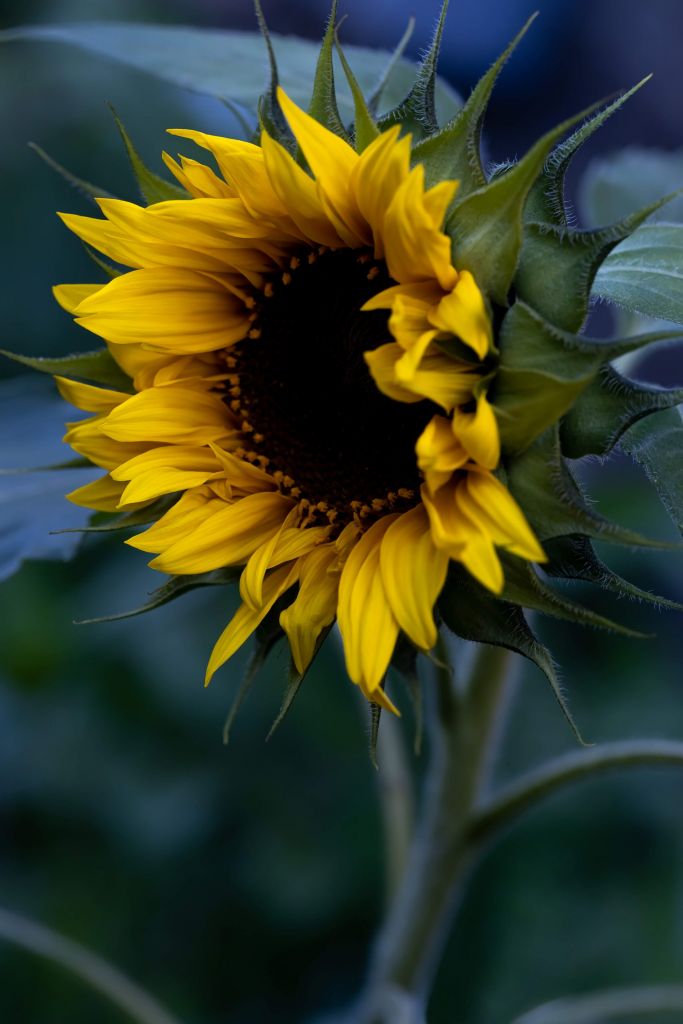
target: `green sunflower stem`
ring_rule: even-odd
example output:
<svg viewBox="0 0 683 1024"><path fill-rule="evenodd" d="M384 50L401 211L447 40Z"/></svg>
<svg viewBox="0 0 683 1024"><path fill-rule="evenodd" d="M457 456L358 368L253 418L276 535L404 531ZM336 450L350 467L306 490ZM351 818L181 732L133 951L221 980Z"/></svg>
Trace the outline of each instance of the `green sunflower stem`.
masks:
<svg viewBox="0 0 683 1024"><path fill-rule="evenodd" d="M468 829L474 808L488 782L499 739L501 721L511 684L509 651L483 644L477 651L466 686L458 687L442 640L438 651L437 691L429 722L431 760L426 779L422 813L403 876L378 939L357 1024L423 1024L427 999L475 849L468 843Z"/></svg>

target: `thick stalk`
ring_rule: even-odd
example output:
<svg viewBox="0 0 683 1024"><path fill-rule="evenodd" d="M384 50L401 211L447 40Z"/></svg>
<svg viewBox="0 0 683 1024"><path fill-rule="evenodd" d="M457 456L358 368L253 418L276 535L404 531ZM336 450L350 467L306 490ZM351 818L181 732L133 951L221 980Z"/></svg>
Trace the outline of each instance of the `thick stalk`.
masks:
<svg viewBox="0 0 683 1024"><path fill-rule="evenodd" d="M410 854L404 878L391 907L376 947L366 996L356 1020L361 1024L420 1024L424 1019L424 1008L451 922L461 882L470 860L467 832L471 814L487 779L498 734L497 721L505 698L508 651L484 645L477 652L467 687L462 695L458 695L448 666L439 670L437 698L432 709L430 728L431 759L426 781L422 815Z"/></svg>

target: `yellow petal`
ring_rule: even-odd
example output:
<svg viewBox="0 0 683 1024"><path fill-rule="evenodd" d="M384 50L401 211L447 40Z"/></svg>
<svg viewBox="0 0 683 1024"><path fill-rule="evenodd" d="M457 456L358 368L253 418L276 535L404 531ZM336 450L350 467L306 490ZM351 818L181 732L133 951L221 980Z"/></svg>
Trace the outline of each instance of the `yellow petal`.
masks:
<svg viewBox="0 0 683 1024"><path fill-rule="evenodd" d="M298 571L298 561L275 570L265 581L263 596L264 602L257 612L243 603L221 635L213 649L207 668L205 685L208 685L216 671L234 654L251 635L268 613L280 596L296 582Z"/></svg>
<svg viewBox="0 0 683 1024"><path fill-rule="evenodd" d="M336 613L339 582L338 555L333 544L321 544L300 560L300 584L297 596L293 603L280 614L280 624L287 635L294 663L298 672L303 675L312 660L321 631L333 622Z"/></svg>
<svg viewBox="0 0 683 1024"><path fill-rule="evenodd" d="M473 461L488 469L495 469L500 460L500 441L498 425L493 409L483 391L477 398L475 412L466 412L458 408L454 409L452 425L453 433Z"/></svg>
<svg viewBox="0 0 683 1024"><path fill-rule="evenodd" d="M385 256L390 275L400 283L418 282L435 278L444 290L452 290L457 280L457 274L451 262L451 239L440 230L440 225L434 218L424 195L424 167L418 164L398 188L386 212L383 229ZM451 191L455 192L455 183L450 183Z"/></svg>
<svg viewBox="0 0 683 1024"><path fill-rule="evenodd" d="M103 284L66 284L54 286L52 290L54 297L60 306L68 312L73 314L84 299L94 294L106 286Z"/></svg>
<svg viewBox="0 0 683 1024"><path fill-rule="evenodd" d="M240 458L216 444L210 443L210 447L223 468L231 488L231 494L245 494L274 490L276 486L274 479L261 468Z"/></svg>
<svg viewBox="0 0 683 1024"><path fill-rule="evenodd" d="M67 499L76 505L98 511L111 512L117 511L120 498L124 485L113 481L111 475L107 474L94 481L78 488L66 495Z"/></svg>
<svg viewBox="0 0 683 1024"><path fill-rule="evenodd" d="M276 492L266 492L247 496L213 513L190 534L177 542L150 563L153 568L172 574L184 574L201 573L227 566L243 564L255 550L278 530L293 505L292 500Z"/></svg>
<svg viewBox="0 0 683 1024"><path fill-rule="evenodd" d="M406 350L402 356L397 362L395 368L396 376L399 381L406 383L413 382L418 371L421 363L437 333L435 330L429 330L421 334L414 345L407 352Z"/></svg>
<svg viewBox="0 0 683 1024"><path fill-rule="evenodd" d="M179 355L173 352L161 352L136 344L116 344L108 341L107 347L117 363L132 380L136 391L141 391L159 384L199 377L213 377L217 368L225 365L215 353L200 353L189 355Z"/></svg>
<svg viewBox="0 0 683 1024"><path fill-rule="evenodd" d="M189 139L213 154L225 179L238 195L250 215L257 220L265 217L278 218L288 212L272 187L265 166L263 153L260 147L251 143L195 131L182 129L169 129L170 134Z"/></svg>
<svg viewBox="0 0 683 1024"><path fill-rule="evenodd" d="M493 543L488 537L482 535L474 538L455 556L480 583L495 594L500 594L504 586L504 577L502 567Z"/></svg>
<svg viewBox="0 0 683 1024"><path fill-rule="evenodd" d="M152 500L162 495L186 490L222 475L224 470L211 449L203 446L166 445L159 448L155 448L124 463L112 471L112 478L117 481L129 481L121 497L121 506L137 502Z"/></svg>
<svg viewBox="0 0 683 1024"><path fill-rule="evenodd" d="M385 689L381 686L376 687L372 692L361 682L360 687L361 691L368 701L401 718L401 713L394 703L390 699L386 693Z"/></svg>
<svg viewBox="0 0 683 1024"><path fill-rule="evenodd" d="M218 499L207 487L203 486L185 492L175 504L159 519L143 532L126 540L125 543L139 550L156 554L161 553L187 536L214 512L227 506L225 500Z"/></svg>
<svg viewBox="0 0 683 1024"><path fill-rule="evenodd" d="M399 378L395 367L404 355L403 349L397 344L390 343L363 354L377 386L383 393L398 401L413 402L428 398L449 412L456 406L469 400L473 386L479 378L474 370L456 362L437 350L430 350L421 360L418 368L408 380Z"/></svg>
<svg viewBox="0 0 683 1024"><path fill-rule="evenodd" d="M349 554L340 579L338 609L338 621L344 644L347 671L352 681L364 685L372 694L378 688L387 670L397 638L399 627L386 595L379 566L381 541L390 525L398 517L390 515L380 519L369 528Z"/></svg>
<svg viewBox="0 0 683 1024"><path fill-rule="evenodd" d="M380 565L384 589L392 611L400 627L416 646L429 651L436 643L437 631L433 616L433 607L445 581L449 560L448 554L436 548L432 540L428 515L423 505L418 505L392 522L381 542Z"/></svg>
<svg viewBox="0 0 683 1024"><path fill-rule="evenodd" d="M490 473L483 471L473 471L468 473L462 489L462 499L468 515L475 519L495 542L503 545L513 553L533 561L542 562L547 560L545 553L530 527L521 509L505 486Z"/></svg>
<svg viewBox="0 0 683 1024"><path fill-rule="evenodd" d="M456 503L456 494L460 481L455 478L432 494L426 486L421 487L421 495L426 510L429 516L432 539L437 547L447 552L453 557L459 557L458 552L478 536L480 532L478 525L462 514Z"/></svg>
<svg viewBox="0 0 683 1024"><path fill-rule="evenodd" d="M215 278L189 270L173 268L158 268L133 271L115 278L99 291L80 303L77 322L88 330L116 344L145 343L177 353L200 353L224 348L245 337L249 326L248 315L244 307L231 292L217 284Z"/></svg>
<svg viewBox="0 0 683 1024"><path fill-rule="evenodd" d="M359 210L351 181L354 168L360 158L352 147L337 135L330 131L292 102L282 89L278 87L278 100L290 127L303 152L324 197L339 219L336 226L345 226L344 241L352 247L370 243L371 233Z"/></svg>
<svg viewBox="0 0 683 1024"><path fill-rule="evenodd" d="M455 335L476 352L480 359L484 359L492 347L492 330L483 296L470 271L461 271L456 284L449 294L442 298L438 306L430 311L429 318L432 324L441 330Z"/></svg>
<svg viewBox="0 0 683 1024"><path fill-rule="evenodd" d="M55 375L55 381L62 397L71 404L80 409L96 413L107 413L131 397L129 394L78 382Z"/></svg>
<svg viewBox="0 0 683 1024"><path fill-rule="evenodd" d="M335 248L340 247L343 243L326 213L324 204L321 200L318 185L299 165L285 149L264 131L261 137L264 160L271 185L304 239Z"/></svg>
<svg viewBox="0 0 683 1024"><path fill-rule="evenodd" d="M359 210L372 229L374 241L374 258L382 258L384 254L383 228L386 211L397 189L409 174L411 138L409 134L399 139L401 129L399 125L395 125L372 141L362 153L353 168L351 183Z"/></svg>
<svg viewBox="0 0 683 1024"><path fill-rule="evenodd" d="M185 383L148 389L129 398L110 413L103 422L101 429L108 436L118 441L133 442L163 442L185 444L205 444L229 436L234 431L227 410L220 396L209 392L206 388Z"/></svg>
<svg viewBox="0 0 683 1024"><path fill-rule="evenodd" d="M299 513L295 507L281 529L271 540L260 547L250 558L242 575L240 583L240 591L243 601L253 607L258 608L262 601L262 585L267 570L281 564L306 555L329 536L329 527L312 527L304 528L288 526L289 521Z"/></svg>
<svg viewBox="0 0 683 1024"><path fill-rule="evenodd" d="M374 381L381 392L394 400L409 403L415 403L421 401L423 396L416 394L404 386L398 381L395 368L397 363L403 355L403 350L397 343L388 343L364 354L364 358L369 368Z"/></svg>
<svg viewBox="0 0 683 1024"><path fill-rule="evenodd" d="M168 153L162 152L162 158L166 165L183 187L194 197L212 197L233 198L236 194L234 190L217 176L211 168L195 160L182 157L179 165Z"/></svg>
<svg viewBox="0 0 683 1024"><path fill-rule="evenodd" d="M495 549L493 539L483 523L469 517L459 500L465 485L465 480L461 478L443 486L434 494L430 494L426 487L422 487L422 498L429 516L432 536L435 545L463 564L478 581L495 593L501 593L504 584L503 571Z"/></svg>
<svg viewBox="0 0 683 1024"><path fill-rule="evenodd" d="M426 310L440 301L443 296L443 292L437 281L429 280L391 286L373 296L362 306L362 310L393 309L398 298L404 299L415 305L419 305Z"/></svg>
<svg viewBox="0 0 683 1024"><path fill-rule="evenodd" d="M108 436L103 432L102 427L107 418L106 416L98 416L72 424L68 424L69 429L64 437L64 441L71 446L73 450L87 458L96 465L106 469L112 469L136 455L148 450L150 446L147 442L133 443L123 443Z"/></svg>
<svg viewBox="0 0 683 1024"><path fill-rule="evenodd" d="M453 434L451 422L443 416L434 416L427 425L416 443L416 451L418 467L424 475L428 489L434 493L450 479L454 471L463 467L468 460L468 454Z"/></svg>

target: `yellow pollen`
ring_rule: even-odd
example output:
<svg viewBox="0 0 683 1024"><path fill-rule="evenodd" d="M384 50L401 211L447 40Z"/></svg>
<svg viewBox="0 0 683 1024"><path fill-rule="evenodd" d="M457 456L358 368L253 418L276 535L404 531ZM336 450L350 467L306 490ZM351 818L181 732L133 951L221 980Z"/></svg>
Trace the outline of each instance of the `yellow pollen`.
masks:
<svg viewBox="0 0 683 1024"><path fill-rule="evenodd" d="M262 443L265 439L263 434L259 433L255 433L253 439L255 443Z"/></svg>
<svg viewBox="0 0 683 1024"><path fill-rule="evenodd" d="M263 293L266 298L272 297L274 293L274 288L272 282L266 282L263 289Z"/></svg>
<svg viewBox="0 0 683 1024"><path fill-rule="evenodd" d="M256 305L256 299L252 296L247 296L244 301L247 308L252 310Z"/></svg>
<svg viewBox="0 0 683 1024"><path fill-rule="evenodd" d="M261 337L261 329L257 328L252 328L248 333L248 337L255 340Z"/></svg>
<svg viewBox="0 0 683 1024"><path fill-rule="evenodd" d="M385 508L386 508L388 503L386 499L380 499L376 498L372 500L371 504L373 511L380 511Z"/></svg>
<svg viewBox="0 0 683 1024"><path fill-rule="evenodd" d="M367 280L371 281L378 276L380 271L378 266L373 266L368 272L366 276Z"/></svg>
<svg viewBox="0 0 683 1024"><path fill-rule="evenodd" d="M237 399L233 399L230 403L230 409L234 412L239 412L241 408L241 402Z"/></svg>
<svg viewBox="0 0 683 1024"><path fill-rule="evenodd" d="M291 270L296 270L300 265L301 261L299 257L293 256L290 260L289 265Z"/></svg>
<svg viewBox="0 0 683 1024"><path fill-rule="evenodd" d="M317 254L314 252L310 252L308 255L307 260L309 264L310 265L311 265L316 262L317 258Z"/></svg>
<svg viewBox="0 0 683 1024"><path fill-rule="evenodd" d="M241 429L244 433L252 433L254 429L252 425L246 420L242 420Z"/></svg>
<svg viewBox="0 0 683 1024"><path fill-rule="evenodd" d="M415 493L414 491L409 489L403 488L399 488L398 493L399 497L409 500L413 498Z"/></svg>
<svg viewBox="0 0 683 1024"><path fill-rule="evenodd" d="M284 285L289 285L292 280L292 274L287 271L282 274L281 280Z"/></svg>

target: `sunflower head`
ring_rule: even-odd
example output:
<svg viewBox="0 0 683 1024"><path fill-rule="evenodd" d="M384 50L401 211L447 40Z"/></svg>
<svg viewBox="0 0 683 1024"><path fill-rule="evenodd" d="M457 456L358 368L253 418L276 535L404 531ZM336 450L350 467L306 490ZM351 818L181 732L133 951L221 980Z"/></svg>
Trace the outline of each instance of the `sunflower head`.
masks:
<svg viewBox="0 0 683 1024"><path fill-rule="evenodd" d="M172 578L160 592L160 602L191 586L238 579L242 603L211 652L206 681L256 632L262 654L285 635L293 658L291 696L336 620L342 637L348 675L374 704L396 711L384 687L388 667L434 647L440 621L467 639L507 646L535 660L557 689L551 660L526 624L524 608L611 628L618 627L552 590L551 577L579 578L637 595L599 562L591 543L597 539L633 544L641 538L604 520L588 505L567 459L608 454L636 419L673 404L679 395L647 392L616 374L610 360L654 340L655 336L606 342L583 335L594 275L610 250L636 228L652 209L597 232L571 228L563 196L563 176L574 152L626 98L550 130L521 158L487 175L479 153L481 125L494 82L516 39L449 123L437 125L434 76L445 7L434 40L405 102L379 117L338 50L355 102L355 124L346 126L337 109L333 68L336 10L328 22L308 113L281 90L269 38L273 77L260 105L260 129L249 143L185 129L170 132L188 154L163 158L180 185L158 189L149 205L100 198L100 217L61 215L68 227L112 264L108 282L57 286L56 299L107 346L96 371L56 379L63 397L91 415L68 426L67 443L104 471L100 479L68 495L73 502L147 527L125 542L153 556L150 565ZM210 156L212 165L197 159L195 146Z"/></svg>

